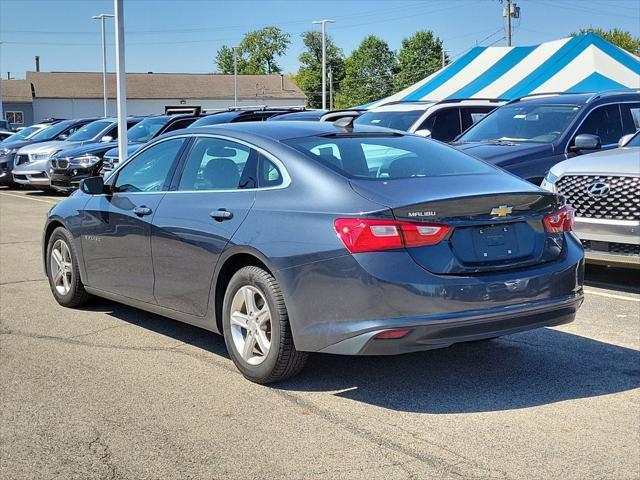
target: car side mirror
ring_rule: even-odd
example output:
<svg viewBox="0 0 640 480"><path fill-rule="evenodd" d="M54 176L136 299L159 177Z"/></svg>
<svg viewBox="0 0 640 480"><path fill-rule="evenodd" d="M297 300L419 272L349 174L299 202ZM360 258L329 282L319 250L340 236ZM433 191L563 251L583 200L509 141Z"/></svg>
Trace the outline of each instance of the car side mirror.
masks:
<svg viewBox="0 0 640 480"><path fill-rule="evenodd" d="M590 150L597 150L601 148L601 141L599 136L590 134L580 134L575 137L573 145L571 146L571 150L575 152Z"/></svg>
<svg viewBox="0 0 640 480"><path fill-rule="evenodd" d="M62 134L61 134L56 138L59 140L63 141L67 139L68 138L68 134L64 133Z"/></svg>
<svg viewBox="0 0 640 480"><path fill-rule="evenodd" d="M82 192L90 195L95 195L105 193L110 189L105 187L104 180L102 176L93 176L81 180L80 184L80 188Z"/></svg>
<svg viewBox="0 0 640 480"><path fill-rule="evenodd" d="M108 135L106 135L101 138L100 142L104 143L108 143L113 141L113 137Z"/></svg>
<svg viewBox="0 0 640 480"><path fill-rule="evenodd" d="M431 137L431 130L427 129L421 129L414 132L417 135L424 137Z"/></svg>
<svg viewBox="0 0 640 480"><path fill-rule="evenodd" d="M618 147L623 147L637 134L635 133L629 133L631 134L627 134L620 138L619 142L618 143Z"/></svg>

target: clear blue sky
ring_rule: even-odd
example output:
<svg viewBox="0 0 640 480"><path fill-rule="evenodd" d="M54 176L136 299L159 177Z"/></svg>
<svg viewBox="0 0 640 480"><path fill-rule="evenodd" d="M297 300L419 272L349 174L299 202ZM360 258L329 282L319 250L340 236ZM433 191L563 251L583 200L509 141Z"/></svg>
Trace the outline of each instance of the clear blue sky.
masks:
<svg viewBox="0 0 640 480"><path fill-rule="evenodd" d="M504 44L502 7L498 0L341 0L289 1L209 0L125 0L126 66L128 72L211 72L215 70L213 59L218 48L224 44L235 45L246 31L274 24L291 34L292 44L280 63L286 73L296 71L303 46L299 36L303 31L316 28L310 21L323 18L335 19L338 23L328 26L328 32L347 55L367 34L375 34L388 42L393 49L398 49L403 38L420 29L430 29L443 39L446 48L453 56L475 45ZM14 78L23 78L25 71L34 69L33 57L40 54L42 71L101 71L99 22L90 18L93 14L113 12L113 0L0 0L0 70L4 79L8 70ZM620 27L640 37L640 0L518 0L522 19L514 21L514 45L527 45L560 38L581 27L596 26L604 28ZM113 22L108 21L109 69L114 69Z"/></svg>

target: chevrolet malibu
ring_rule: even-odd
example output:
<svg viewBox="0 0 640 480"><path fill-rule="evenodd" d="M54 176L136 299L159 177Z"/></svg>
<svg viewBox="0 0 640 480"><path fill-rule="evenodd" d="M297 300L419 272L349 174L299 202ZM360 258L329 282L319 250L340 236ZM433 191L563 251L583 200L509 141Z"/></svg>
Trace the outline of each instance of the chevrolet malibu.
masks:
<svg viewBox="0 0 640 480"><path fill-rule="evenodd" d="M276 382L300 372L310 352L350 355L386 355L434 349L572 321L583 299L583 249L572 232L573 210L559 197L441 143L403 133L367 126L356 126L348 119L334 123L308 122L266 122L222 125L172 132L149 143L109 176L84 179L79 190L50 210L44 230L43 257L53 296L63 306L78 307L97 295L223 334L231 359L246 378L259 383Z"/></svg>

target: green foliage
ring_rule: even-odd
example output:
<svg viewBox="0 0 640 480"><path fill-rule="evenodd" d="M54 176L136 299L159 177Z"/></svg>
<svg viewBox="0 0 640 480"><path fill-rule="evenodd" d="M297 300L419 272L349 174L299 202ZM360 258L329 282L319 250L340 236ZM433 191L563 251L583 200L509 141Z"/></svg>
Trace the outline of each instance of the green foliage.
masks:
<svg viewBox="0 0 640 480"><path fill-rule="evenodd" d="M281 31L278 27L269 26L246 34L240 43L237 53L238 57L238 74L266 74L281 73L281 69L277 62L277 58L283 55L290 43L290 35ZM225 45L219 49L216 55L216 64L220 73L233 74L234 70L232 48Z"/></svg>
<svg viewBox="0 0 640 480"><path fill-rule="evenodd" d="M401 47L397 57L398 58L399 70L394 81L394 86L397 91L401 90L421 80L435 72L442 67L442 62L443 42L431 31L419 31L414 33L411 37L403 39Z"/></svg>
<svg viewBox="0 0 640 480"><path fill-rule="evenodd" d="M295 75L294 80L298 86L308 97L308 106L315 108L320 108L322 103L322 36L321 32L315 31L307 31L302 34L303 42L306 48L299 56L299 60L301 64L297 74ZM331 71L334 87L339 84L344 76L344 62L342 50L335 45L329 36L326 36L326 52L327 74ZM327 96L329 89L329 78L327 78Z"/></svg>
<svg viewBox="0 0 640 480"><path fill-rule="evenodd" d="M346 108L363 104L388 96L393 92L393 79L397 69L395 53L391 50L386 42L370 34L366 37L345 61L345 75L340 84L340 91L336 96L336 108Z"/></svg>
<svg viewBox="0 0 640 480"><path fill-rule="evenodd" d="M634 37L630 32L622 30L618 28L614 28L606 31L600 28L584 28L570 34L572 36L588 33L594 33L623 49L637 56L640 56L640 37Z"/></svg>

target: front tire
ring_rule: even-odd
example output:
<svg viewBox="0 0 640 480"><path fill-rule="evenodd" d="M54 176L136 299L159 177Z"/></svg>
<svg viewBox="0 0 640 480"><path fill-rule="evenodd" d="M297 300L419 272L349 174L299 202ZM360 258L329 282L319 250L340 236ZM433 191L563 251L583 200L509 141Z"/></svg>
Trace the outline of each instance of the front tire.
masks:
<svg viewBox="0 0 640 480"><path fill-rule="evenodd" d="M256 383L264 384L281 381L299 373L305 364L309 354L296 350L282 293L276 280L271 274L256 266L247 266L235 273L228 285L223 304L223 332L226 345L231 358L235 365L246 378Z"/></svg>
<svg viewBox="0 0 640 480"><path fill-rule="evenodd" d="M81 280L78 265L78 257L71 234L64 228L58 226L53 232L49 239L47 247L47 274L50 287L54 297L59 304L66 307L78 307L88 302L92 295L87 293Z"/></svg>

